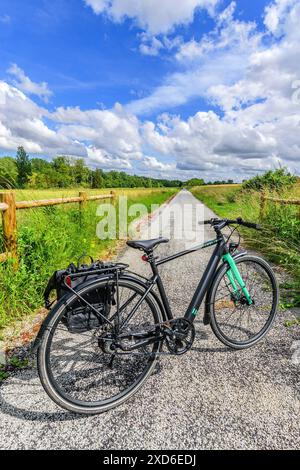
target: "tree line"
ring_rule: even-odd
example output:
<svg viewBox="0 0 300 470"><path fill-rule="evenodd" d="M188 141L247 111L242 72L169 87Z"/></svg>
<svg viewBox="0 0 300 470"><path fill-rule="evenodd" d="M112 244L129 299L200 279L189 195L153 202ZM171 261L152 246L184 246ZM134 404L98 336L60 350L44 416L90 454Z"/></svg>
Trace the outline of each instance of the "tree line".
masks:
<svg viewBox="0 0 300 470"><path fill-rule="evenodd" d="M140 187L147 188L170 187L199 186L207 184L224 184L233 183L233 180L223 181L218 181L206 183L203 179L192 179L185 182L178 180L156 179L142 176L130 175L124 172L116 171L104 171L100 168L92 169L87 166L83 158L73 158L65 156L56 156L52 161L48 161L41 158L30 158L23 147L19 147L15 158L9 156L0 158L0 188L7 189L15 188L20 189L26 188L31 189L66 188L76 187L97 188L131 188Z"/></svg>

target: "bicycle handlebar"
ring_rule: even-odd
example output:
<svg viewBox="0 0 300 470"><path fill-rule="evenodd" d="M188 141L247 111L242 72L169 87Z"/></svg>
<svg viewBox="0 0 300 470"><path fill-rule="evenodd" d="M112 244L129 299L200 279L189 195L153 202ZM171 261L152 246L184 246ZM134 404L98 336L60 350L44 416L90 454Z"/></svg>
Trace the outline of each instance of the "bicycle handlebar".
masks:
<svg viewBox="0 0 300 470"><path fill-rule="evenodd" d="M260 224L245 221L241 218L238 218L234 220L227 219L223 219L211 218L213 219L206 220L202 222L199 222L200 225L211 225L212 227L222 229L230 225L240 225L251 229L260 230L262 229Z"/></svg>

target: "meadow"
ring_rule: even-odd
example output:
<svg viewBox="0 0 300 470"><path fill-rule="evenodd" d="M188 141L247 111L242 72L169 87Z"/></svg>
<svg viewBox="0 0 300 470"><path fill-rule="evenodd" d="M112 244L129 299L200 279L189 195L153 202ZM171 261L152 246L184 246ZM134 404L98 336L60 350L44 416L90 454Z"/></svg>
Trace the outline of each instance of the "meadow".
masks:
<svg viewBox="0 0 300 470"><path fill-rule="evenodd" d="M19 268L15 273L11 262L0 263L0 340L1 338L1 330L12 322L29 314L42 305L42 296L45 285L49 277L55 270L65 268L72 262L76 261L84 252L96 258L108 259L113 256L116 248L121 244L118 240L100 240L96 235L96 226L101 219L96 213L99 202L88 202L81 215L77 204L71 204L18 211L18 249L20 262ZM128 206L138 203L144 204L149 212L152 204L161 205L176 193L178 189L166 188L157 189L114 189L117 195L116 202L116 209L118 215L118 195L126 195L128 199ZM34 200L74 196L78 196L80 189L51 190L16 190L16 200ZM109 194L110 189L83 190L90 194ZM0 245L2 242L2 234L0 230ZM0 246L0 253L4 248Z"/></svg>
<svg viewBox="0 0 300 470"><path fill-rule="evenodd" d="M300 305L300 219L299 206L283 205L267 202L265 214L262 220L260 213L260 192L246 190L240 185L234 186L214 186L196 187L192 189L193 194L200 200L214 211L218 216L226 218L235 218L240 216L251 222L260 222L263 230L259 232L247 229L241 229L245 245L261 252L270 260L285 268L287 272L291 273L294 280L282 286L288 290L284 294L286 306ZM286 199L300 199L300 185L299 183L290 188L285 188L278 191L267 191L266 195Z"/></svg>

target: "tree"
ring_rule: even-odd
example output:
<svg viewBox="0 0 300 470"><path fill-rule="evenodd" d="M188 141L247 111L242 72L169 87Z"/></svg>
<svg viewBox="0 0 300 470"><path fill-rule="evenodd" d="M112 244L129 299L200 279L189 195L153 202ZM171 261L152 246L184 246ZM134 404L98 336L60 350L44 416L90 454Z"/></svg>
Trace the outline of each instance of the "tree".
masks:
<svg viewBox="0 0 300 470"><path fill-rule="evenodd" d="M16 164L18 173L17 182L18 180L18 185L20 188L24 188L28 182L31 175L32 171L31 163L29 157L25 151L23 147L18 147L18 149L16 159Z"/></svg>
<svg viewBox="0 0 300 470"><path fill-rule="evenodd" d="M17 184L18 175L18 171L15 160L11 157L4 157L0 158L0 188L6 189L15 188Z"/></svg>
<svg viewBox="0 0 300 470"><path fill-rule="evenodd" d="M100 188L104 187L104 184L103 171L99 169L97 169L93 172L92 177L92 188Z"/></svg>
<svg viewBox="0 0 300 470"><path fill-rule="evenodd" d="M190 180L185 184L188 186L202 186L206 183L205 182L203 179L199 179L195 178Z"/></svg>
<svg viewBox="0 0 300 470"><path fill-rule="evenodd" d="M76 186L79 186L86 185L89 181L90 172L88 168L85 164L83 158L79 158L81 159L75 159L72 166L74 178L74 182Z"/></svg>
<svg viewBox="0 0 300 470"><path fill-rule="evenodd" d="M55 186L62 188L70 187L74 185L74 182L72 176L72 169L70 164L70 160L68 157L64 156L57 156L53 161L52 166L55 171Z"/></svg>

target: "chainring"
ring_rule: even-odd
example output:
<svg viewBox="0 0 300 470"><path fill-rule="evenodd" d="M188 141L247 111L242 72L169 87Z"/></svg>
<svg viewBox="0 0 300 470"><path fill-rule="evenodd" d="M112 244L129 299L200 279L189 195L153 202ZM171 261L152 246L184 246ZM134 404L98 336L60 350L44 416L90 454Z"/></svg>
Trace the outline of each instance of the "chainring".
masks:
<svg viewBox="0 0 300 470"><path fill-rule="evenodd" d="M182 355L188 352L192 348L195 338L195 328L193 323L188 320L184 318L178 318L180 319L173 320L170 328L165 331L166 336L165 341L168 349L171 354L176 355Z"/></svg>

